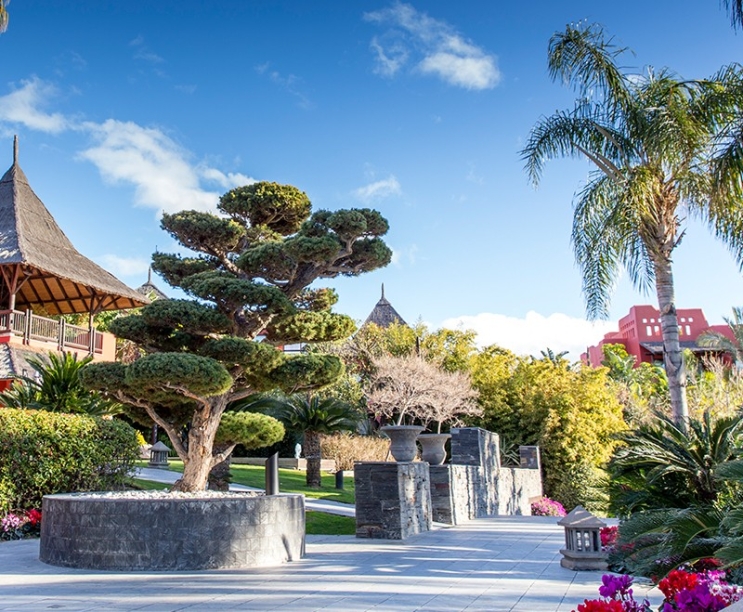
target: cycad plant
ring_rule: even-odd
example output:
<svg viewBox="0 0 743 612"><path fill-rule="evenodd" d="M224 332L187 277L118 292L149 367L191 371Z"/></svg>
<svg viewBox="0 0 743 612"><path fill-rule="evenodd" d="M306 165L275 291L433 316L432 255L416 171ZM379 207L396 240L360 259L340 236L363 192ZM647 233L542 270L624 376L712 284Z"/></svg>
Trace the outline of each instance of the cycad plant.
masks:
<svg viewBox="0 0 743 612"><path fill-rule="evenodd" d="M48 411L96 415L113 414L120 411L120 404L102 397L99 393L87 389L82 386L79 375L81 369L93 360L91 356L79 360L76 354L67 352L60 354L51 352L44 358L30 358L26 360L36 373L34 377L24 376L18 377L10 389L0 393L0 404L15 408L48 410Z"/></svg>
<svg viewBox="0 0 743 612"><path fill-rule="evenodd" d="M692 563L700 559L712 556L727 560L743 561L743 512L737 510L743 502L740 485L743 480L743 463L739 458L743 441L743 422L740 416L715 418L707 411L701 419L689 419L688 428L681 428L671 419L656 414L654 422L620 436L625 445L618 449L610 465L613 509L625 515L620 528L619 548L624 551L622 562L632 572L642 575L663 575L683 563Z"/></svg>
<svg viewBox="0 0 743 612"><path fill-rule="evenodd" d="M657 413L652 422L617 436L623 445L617 449L609 465L609 469L614 488L612 498L612 509L620 515L627 515L637 510L674 507L683 508L698 504L709 505L716 503L722 487L714 472L718 466L737 457L743 438L743 421L739 415L715 419L708 410L700 419L690 419L687 427L682 427L672 419Z"/></svg>
<svg viewBox="0 0 743 612"><path fill-rule="evenodd" d="M360 413L352 406L335 398L322 398L305 394L299 394L288 397L285 401L276 401L272 415L281 421L287 430L304 434L304 454L307 461L306 486L320 488L321 484L321 435L342 431L354 431L361 418Z"/></svg>

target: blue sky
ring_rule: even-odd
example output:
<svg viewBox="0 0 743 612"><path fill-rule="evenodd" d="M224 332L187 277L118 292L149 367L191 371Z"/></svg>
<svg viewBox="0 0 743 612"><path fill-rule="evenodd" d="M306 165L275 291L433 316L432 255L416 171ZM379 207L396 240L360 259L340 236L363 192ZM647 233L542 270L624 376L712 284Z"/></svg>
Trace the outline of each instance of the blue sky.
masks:
<svg viewBox="0 0 743 612"><path fill-rule="evenodd" d="M12 164L12 134L20 136L20 162L32 185L78 249L134 287L145 281L151 252L175 250L174 242L158 227L162 210L213 209L219 195L234 186L258 179L292 184L307 192L316 208L375 207L390 220L391 266L363 277L333 281L341 297L337 309L363 321L378 299L382 282L389 300L407 321L477 329L481 343L497 343L522 353L537 354L542 347L569 351L575 357L636 303L655 303L622 280L615 295L609 323L588 324L569 240L573 196L590 169L583 161L559 161L549 164L538 191L529 185L518 153L538 117L572 105L572 93L549 80L545 66L548 38L571 21L599 22L622 44L636 52L627 68L668 66L686 78L707 77L723 65L741 59L741 38L716 0L591 1L514 3L430 0L423 2L354 1L160 0L153 2L11 0L9 30L0 36L0 166ZM702 307L713 324L741 303L742 278L728 252L700 227L692 225L677 252L675 267L678 307Z"/></svg>

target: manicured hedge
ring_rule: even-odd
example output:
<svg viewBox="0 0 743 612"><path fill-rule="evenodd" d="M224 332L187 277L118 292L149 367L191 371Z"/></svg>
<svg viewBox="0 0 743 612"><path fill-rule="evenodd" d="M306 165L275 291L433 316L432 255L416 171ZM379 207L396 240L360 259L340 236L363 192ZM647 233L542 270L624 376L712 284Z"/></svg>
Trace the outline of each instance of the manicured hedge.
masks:
<svg viewBox="0 0 743 612"><path fill-rule="evenodd" d="M63 492L120 489L138 456L139 449L135 430L125 422L94 417L36 410L21 410L0 408L0 514L13 510L40 508L43 495Z"/></svg>

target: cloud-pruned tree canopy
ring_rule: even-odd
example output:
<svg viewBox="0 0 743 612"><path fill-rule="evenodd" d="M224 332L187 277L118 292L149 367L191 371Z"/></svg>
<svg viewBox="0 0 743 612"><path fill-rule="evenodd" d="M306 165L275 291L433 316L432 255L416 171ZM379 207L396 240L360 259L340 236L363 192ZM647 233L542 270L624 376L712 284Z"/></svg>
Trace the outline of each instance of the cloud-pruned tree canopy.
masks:
<svg viewBox="0 0 743 612"><path fill-rule="evenodd" d="M263 435L244 425L231 424L232 439L227 439L219 424L230 403L256 392L277 389L290 393L319 388L333 382L344 370L337 356L302 353L292 356L280 351L282 345L307 342L324 342L346 338L356 329L351 318L331 311L338 297L331 289L308 287L318 279L358 275L389 264L391 252L381 238L388 230L387 221L377 212L367 208L312 212L308 196L293 186L262 182L231 190L220 198L219 215L195 210L162 215L162 228L192 253L186 255L154 253L153 267L170 285L186 292L188 299L155 301L134 314L115 320L110 331L141 346L148 354L131 364L113 363L90 364L83 374L85 384L122 402L135 419L154 422L164 429L184 464L184 476L176 486L183 491L204 489L210 469L223 460L237 443L254 443L257 438L269 444L284 431L262 421L254 426L274 432ZM220 441L221 452L213 453L215 439Z"/></svg>

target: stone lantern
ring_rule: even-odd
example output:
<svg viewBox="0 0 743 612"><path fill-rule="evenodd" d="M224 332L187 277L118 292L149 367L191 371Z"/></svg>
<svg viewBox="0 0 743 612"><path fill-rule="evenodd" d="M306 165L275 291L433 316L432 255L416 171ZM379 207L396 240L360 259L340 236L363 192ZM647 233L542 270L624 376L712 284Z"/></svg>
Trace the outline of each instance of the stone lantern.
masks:
<svg viewBox="0 0 743 612"><path fill-rule="evenodd" d="M560 551L563 556L560 562L562 567L573 570L607 570L606 555L602 550L600 531L606 524L581 506L577 506L569 514L558 521L558 525L563 526L565 531L565 548Z"/></svg>
<svg viewBox="0 0 743 612"><path fill-rule="evenodd" d="M150 454L150 458L148 466L152 468L157 468L168 467L169 464L168 459L169 447L165 445L162 441L159 441L151 447Z"/></svg>

